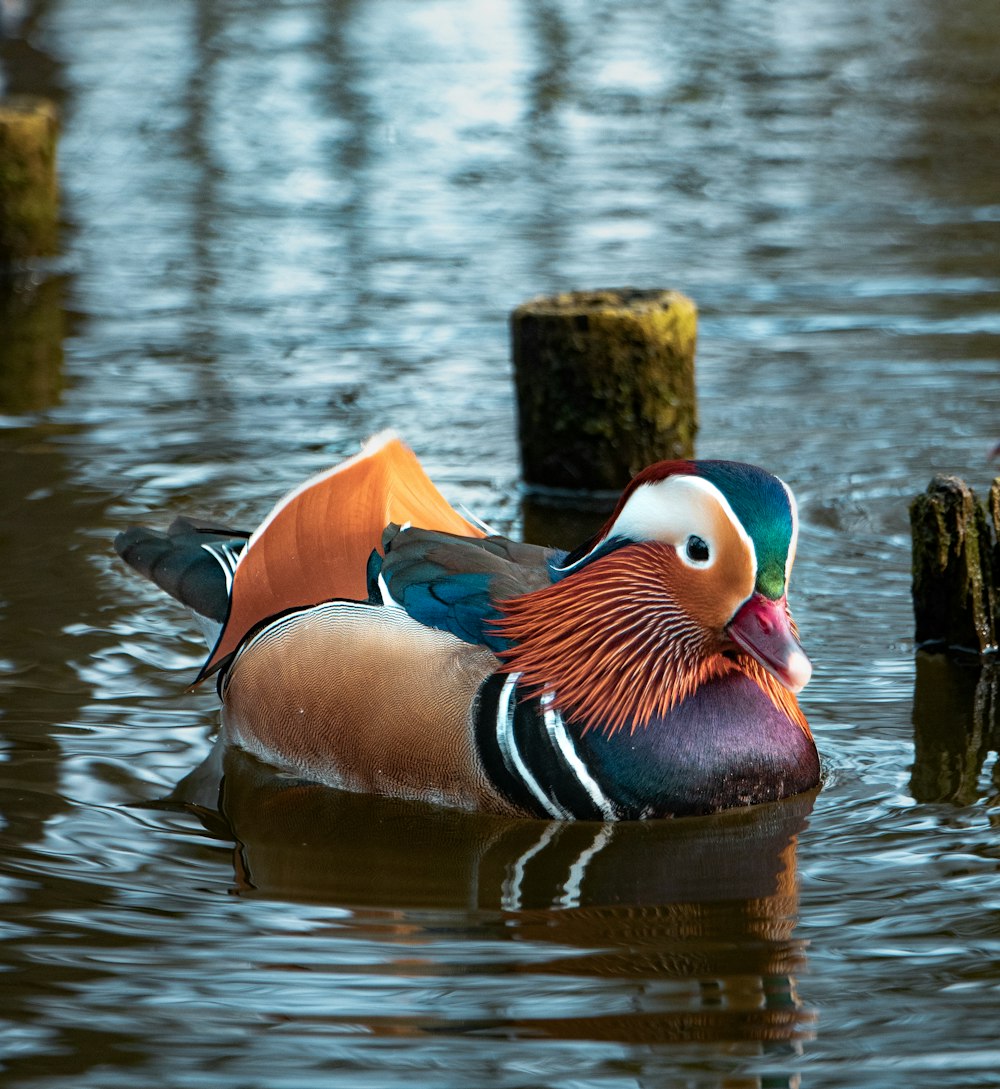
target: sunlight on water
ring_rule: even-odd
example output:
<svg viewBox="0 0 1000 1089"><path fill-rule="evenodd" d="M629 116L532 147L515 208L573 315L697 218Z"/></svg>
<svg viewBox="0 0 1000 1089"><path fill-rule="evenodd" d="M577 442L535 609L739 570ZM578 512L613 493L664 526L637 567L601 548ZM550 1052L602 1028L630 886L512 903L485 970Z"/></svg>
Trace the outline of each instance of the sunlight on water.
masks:
<svg viewBox="0 0 1000 1089"><path fill-rule="evenodd" d="M984 5L755 3L719 10L688 3L320 2L148 5L38 2L1 6L0 85L59 97L65 252L0 301L0 732L0 932L6 981L0 1054L4 1085L291 1087L777 1087L996 1085L1000 887L997 678L913 652L907 504L935 472L956 472L985 495L1000 429L996 21ZM825 761L822 792L750 813L641 826L506 821L334 793L212 746L219 715L212 687L186 692L205 651L199 631L167 599L117 565L109 541L124 525L189 512L253 528L283 492L392 424L408 439L449 498L508 533L545 520L522 503L506 321L512 307L539 293L627 284L681 288L699 303L699 455L753 460L778 472L798 494L803 528L790 598L816 672L802 699Z"/></svg>

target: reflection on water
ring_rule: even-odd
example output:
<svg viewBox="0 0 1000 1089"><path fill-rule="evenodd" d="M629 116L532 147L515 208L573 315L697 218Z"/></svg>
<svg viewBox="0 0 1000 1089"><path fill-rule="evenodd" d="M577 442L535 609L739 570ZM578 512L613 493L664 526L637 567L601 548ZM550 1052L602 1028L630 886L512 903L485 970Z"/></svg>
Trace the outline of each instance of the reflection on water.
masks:
<svg viewBox="0 0 1000 1089"><path fill-rule="evenodd" d="M995 683L913 656L907 503L935 472L956 472L982 493L1000 418L1000 173L996 168L1000 26L987 0L700 3L459 0L184 0L160 6L116 0L0 0L0 78L5 92L45 93L60 102L65 253L0 300L0 931L0 1077L12 1087L315 1086L653 1087L994 1085L999 1064L994 1016L999 975ZM212 692L185 692L205 649L180 612L114 564L109 542L123 524L182 511L255 525L286 488L352 453L367 435L396 425L446 492L502 531L575 543L600 512L561 519L521 502L505 316L535 294L625 284L681 289L699 303L699 455L751 459L780 473L800 496L801 538L791 595L817 673L803 697L827 773L808 820L793 806L711 822L641 828L499 823L335 795L238 763L185 780L186 806L150 809L206 758L218 711Z"/></svg>
<svg viewBox="0 0 1000 1089"><path fill-rule="evenodd" d="M16 416L45 409L57 403L62 387L63 341L65 335L64 294L62 279L50 278L37 283L25 280L0 281L0 329L4 330L0 344L0 413Z"/></svg>
<svg viewBox="0 0 1000 1089"><path fill-rule="evenodd" d="M911 790L916 800L927 802L950 802L960 805L969 805L982 797L982 774L988 755L1000 752L1000 671L996 663L951 661L943 655L920 652L917 656L913 719L915 742L914 764L911 779ZM1000 763L993 763L992 803L1000 803Z"/></svg>
<svg viewBox="0 0 1000 1089"><path fill-rule="evenodd" d="M485 1035L648 1042L724 1041L730 1044L798 1040L813 1020L797 999L793 976L804 964L804 946L793 937L797 907L795 843L814 802L812 794L749 812L686 821L613 824L507 820L343 793L284 776L220 741L202 766L181 782L169 800L196 813L211 833L234 840L234 890L238 895L323 903L344 908L356 926L375 916L415 951L406 974L438 976L447 970L434 955L435 936L444 928L473 928L488 945L513 944L514 952L490 953L498 972L567 979L557 1003L528 1003L517 1017L468 1008L449 1031ZM373 1031L393 1034L431 1032L443 1027L430 1011L401 1018L391 1012L367 1021Z"/></svg>

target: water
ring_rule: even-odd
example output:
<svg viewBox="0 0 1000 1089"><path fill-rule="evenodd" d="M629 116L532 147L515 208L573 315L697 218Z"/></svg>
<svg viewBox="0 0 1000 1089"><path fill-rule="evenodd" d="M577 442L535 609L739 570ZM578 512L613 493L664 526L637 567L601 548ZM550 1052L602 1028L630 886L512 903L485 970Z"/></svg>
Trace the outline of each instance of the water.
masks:
<svg viewBox="0 0 1000 1089"><path fill-rule="evenodd" d="M7 89L56 95L63 111L64 254L26 279L0 314L0 605L2 1082L13 1087L356 1086L488 1087L965 1086L1000 1085L1000 842L988 689L968 675L913 656L907 503L936 471L958 472L983 493L1000 427L1000 173L996 170L1000 28L986 2L914 3L503 3L420 0L131 3L2 4L8 38L0 46ZM409 440L448 495L513 534L523 525L506 325L508 310L536 293L624 284L680 288L699 302L700 455L757 460L796 487L804 519L792 601L817 672L803 700L824 758L826 782L818 796L748 814L638 828L497 821L324 792L211 748L218 713L213 693L184 691L204 652L193 624L114 560L108 542L127 522L188 511L253 525L280 493L390 423Z"/></svg>

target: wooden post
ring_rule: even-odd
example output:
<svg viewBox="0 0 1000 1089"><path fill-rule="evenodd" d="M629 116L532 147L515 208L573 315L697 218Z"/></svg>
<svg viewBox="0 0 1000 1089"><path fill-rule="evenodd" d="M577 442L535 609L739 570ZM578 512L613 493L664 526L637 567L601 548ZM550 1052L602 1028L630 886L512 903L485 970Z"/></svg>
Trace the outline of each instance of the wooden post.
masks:
<svg viewBox="0 0 1000 1089"><path fill-rule="evenodd" d="M995 650L997 635L997 595L993 580L997 559L986 514L968 485L955 476L934 476L926 492L912 501L910 508L912 539L912 588L918 646L931 644L979 654ZM1000 488L995 481L990 497L996 526L1000 507Z"/></svg>
<svg viewBox="0 0 1000 1089"><path fill-rule="evenodd" d="M697 425L694 372L697 313L693 302L676 291L627 289L577 292L535 299L516 308L511 315L512 350L516 383L523 476L530 490L552 493L620 491L635 473L657 460L692 456Z"/></svg>
<svg viewBox="0 0 1000 1089"><path fill-rule="evenodd" d="M58 192L56 170L57 117L55 107L44 99L25 96L0 100L0 270L28 257L53 255L56 251L58 239Z"/></svg>

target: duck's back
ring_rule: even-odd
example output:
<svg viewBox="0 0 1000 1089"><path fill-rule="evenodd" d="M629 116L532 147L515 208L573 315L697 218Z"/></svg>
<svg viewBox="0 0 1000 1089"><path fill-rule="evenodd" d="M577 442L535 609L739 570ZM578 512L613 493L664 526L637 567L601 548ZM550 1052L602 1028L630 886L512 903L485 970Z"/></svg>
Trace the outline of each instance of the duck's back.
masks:
<svg viewBox="0 0 1000 1089"><path fill-rule="evenodd" d="M366 567L370 553L380 547L384 528L390 523L407 523L476 538L484 533L453 510L423 470L415 455L390 432L373 437L358 455L305 482L284 497L249 538L233 575L227 618L218 641L201 674L202 678L222 666L256 624L279 613L336 598L363 600L368 596Z"/></svg>

